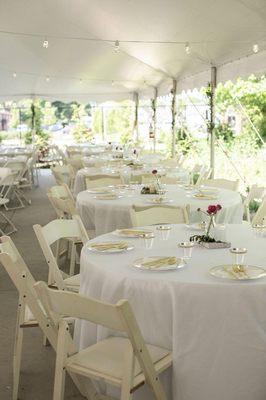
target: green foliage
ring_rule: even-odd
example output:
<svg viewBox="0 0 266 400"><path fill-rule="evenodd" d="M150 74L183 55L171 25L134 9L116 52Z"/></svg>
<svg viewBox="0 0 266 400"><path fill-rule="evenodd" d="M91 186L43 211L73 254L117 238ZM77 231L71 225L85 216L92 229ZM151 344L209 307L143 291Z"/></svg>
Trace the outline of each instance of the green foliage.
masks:
<svg viewBox="0 0 266 400"><path fill-rule="evenodd" d="M245 130L248 135L254 130L248 120L248 117L258 130L265 142L266 138L266 76L259 77L251 76L246 80L238 79L236 83L232 83L231 81L225 83L224 85L220 84L217 86L215 102L216 100L216 110L221 113L225 113L229 107L235 111L235 113L241 113L243 117ZM256 141L259 146L263 145L257 136Z"/></svg>
<svg viewBox="0 0 266 400"><path fill-rule="evenodd" d="M225 123L219 123L215 126L214 130L216 138L221 139L227 144L229 145L232 144L234 137L234 133L232 129L229 124Z"/></svg>
<svg viewBox="0 0 266 400"><path fill-rule="evenodd" d="M86 142L90 141L93 137L92 131L87 128L83 123L79 123L73 128L72 132L75 139L78 143Z"/></svg>

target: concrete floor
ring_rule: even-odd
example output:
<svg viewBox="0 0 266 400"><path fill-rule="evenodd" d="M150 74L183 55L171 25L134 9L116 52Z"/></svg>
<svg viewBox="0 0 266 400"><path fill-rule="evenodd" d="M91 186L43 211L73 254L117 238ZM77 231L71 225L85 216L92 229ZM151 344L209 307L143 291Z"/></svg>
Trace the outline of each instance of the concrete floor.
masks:
<svg viewBox="0 0 266 400"><path fill-rule="evenodd" d="M36 238L32 226L37 223L43 225L55 218L55 214L47 198L46 193L47 188L55 184L55 182L49 170L40 170L40 186L27 193L27 197L32 198L32 204L24 209L17 210L13 220L19 231L11 236L21 254L36 280L47 280L47 266ZM19 391L19 400L52 400L55 355L53 349L42 345L42 334L39 328L29 328L24 330L23 355ZM18 297L17 292L2 266L0 264L0 400L12 400L12 360L17 304ZM66 379L66 386L65 399L84 399L79 393L69 377Z"/></svg>

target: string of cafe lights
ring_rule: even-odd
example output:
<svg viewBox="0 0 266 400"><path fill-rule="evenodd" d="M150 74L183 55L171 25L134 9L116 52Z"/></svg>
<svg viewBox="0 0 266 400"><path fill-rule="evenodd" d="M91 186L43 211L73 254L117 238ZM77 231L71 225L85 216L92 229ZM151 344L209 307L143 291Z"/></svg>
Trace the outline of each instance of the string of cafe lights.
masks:
<svg viewBox="0 0 266 400"><path fill-rule="evenodd" d="M139 44L178 45L184 45L184 50L187 55L191 54L191 47L194 45L198 45L200 44L205 45L219 42L217 40L191 41L164 40L130 40L106 39L86 37L71 36L55 35L48 35L44 36L43 34L35 33L31 33L19 32L4 30L0 30L0 34L3 34L17 36L32 37L41 38L43 48L47 49L49 46L49 39L55 39L77 41L100 42L105 43L109 43L113 45L114 51L115 53L119 53L120 49L120 44ZM245 43L250 45L253 52L258 54L259 50L259 46L258 43L251 43L250 41L242 40L229 40L228 43L234 43L236 44Z"/></svg>
<svg viewBox="0 0 266 400"><path fill-rule="evenodd" d="M92 78L88 78L84 79L75 77L64 76L60 75L60 77L47 75L38 74L33 72L19 72L15 71L13 72L5 70L15 79L16 79L24 75L32 76L43 79L44 80L48 83L52 80L52 81L59 80L70 80L78 82L81 85L87 82L87 83L92 82L101 82L110 83L111 86L121 85L130 83L143 86L144 87L153 87L150 83L145 80L123 80L119 79L119 80L110 79Z"/></svg>

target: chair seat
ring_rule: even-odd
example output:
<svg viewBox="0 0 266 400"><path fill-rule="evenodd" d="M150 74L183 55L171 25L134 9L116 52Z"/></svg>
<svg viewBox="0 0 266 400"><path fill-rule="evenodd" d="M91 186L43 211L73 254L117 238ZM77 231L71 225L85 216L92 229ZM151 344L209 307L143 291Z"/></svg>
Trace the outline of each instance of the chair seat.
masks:
<svg viewBox="0 0 266 400"><path fill-rule="evenodd" d="M80 283L80 274L77 274L65 279L64 278L64 282L68 289L72 289L76 291L80 290L79 289Z"/></svg>
<svg viewBox="0 0 266 400"><path fill-rule="evenodd" d="M83 370L84 373L96 378L101 376L106 382L119 385L124 375L126 358L132 346L128 338L120 337L110 337L91 346L70 357L67 362L66 367L69 370L73 372ZM156 369L162 371L170 366L172 361L171 353L166 349L151 345L146 345ZM139 378L137 383L143 382L145 379L137 360L136 359L134 379ZM160 362L160 368L156 368L156 363Z"/></svg>

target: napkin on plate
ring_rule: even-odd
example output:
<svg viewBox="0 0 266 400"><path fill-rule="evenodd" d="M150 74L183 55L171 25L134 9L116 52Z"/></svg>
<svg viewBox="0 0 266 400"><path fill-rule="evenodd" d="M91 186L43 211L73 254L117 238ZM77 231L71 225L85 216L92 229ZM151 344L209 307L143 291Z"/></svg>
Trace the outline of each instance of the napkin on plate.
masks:
<svg viewBox="0 0 266 400"><path fill-rule="evenodd" d="M90 247L94 249L102 251L106 250L119 249L126 249L128 248L128 244L125 242L104 242L100 243L96 243L90 244Z"/></svg>
<svg viewBox="0 0 266 400"><path fill-rule="evenodd" d="M151 269L160 267L164 265L173 265L177 263L177 258L172 256L173 257L162 257L154 259L154 260L142 263L142 266L148 269Z"/></svg>

